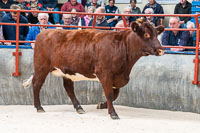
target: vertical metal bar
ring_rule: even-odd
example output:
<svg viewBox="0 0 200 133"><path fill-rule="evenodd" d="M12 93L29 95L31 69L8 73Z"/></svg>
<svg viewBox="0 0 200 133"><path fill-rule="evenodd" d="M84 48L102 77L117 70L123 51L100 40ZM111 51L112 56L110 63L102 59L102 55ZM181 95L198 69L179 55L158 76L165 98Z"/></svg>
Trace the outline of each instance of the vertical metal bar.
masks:
<svg viewBox="0 0 200 133"><path fill-rule="evenodd" d="M16 58L15 63L15 73L13 73L13 76L19 76L20 75L18 70L19 60L19 21L20 13L21 12L17 11L17 15L16 28L16 51L14 55L15 55L15 60Z"/></svg>
<svg viewBox="0 0 200 133"><path fill-rule="evenodd" d="M127 25L126 21L125 16L122 16L122 18L124 25L125 29L127 29Z"/></svg>
<svg viewBox="0 0 200 133"><path fill-rule="evenodd" d="M92 28L95 29L96 17L96 15L94 15L93 19Z"/></svg>
<svg viewBox="0 0 200 133"><path fill-rule="evenodd" d="M195 62L194 73L194 81L191 83L195 84L198 84L198 80L199 66L199 34L200 36L199 31L199 27L198 14L195 16L196 27L197 26L196 41L196 54L194 64Z"/></svg>

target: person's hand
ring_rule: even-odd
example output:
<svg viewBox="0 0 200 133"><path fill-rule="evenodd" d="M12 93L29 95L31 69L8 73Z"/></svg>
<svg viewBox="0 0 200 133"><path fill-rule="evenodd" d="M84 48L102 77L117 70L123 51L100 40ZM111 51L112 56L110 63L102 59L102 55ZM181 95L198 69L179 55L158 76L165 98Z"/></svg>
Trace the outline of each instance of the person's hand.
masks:
<svg viewBox="0 0 200 133"><path fill-rule="evenodd" d="M169 50L174 51L183 51L185 49L183 48L172 48Z"/></svg>
<svg viewBox="0 0 200 133"><path fill-rule="evenodd" d="M184 21L180 21L180 24L184 24Z"/></svg>
<svg viewBox="0 0 200 133"><path fill-rule="evenodd" d="M63 29L63 27L56 27L56 29ZM61 24L57 24L55 25L59 25Z"/></svg>
<svg viewBox="0 0 200 133"><path fill-rule="evenodd" d="M46 9L49 11L51 11L51 8L47 7Z"/></svg>
<svg viewBox="0 0 200 133"><path fill-rule="evenodd" d="M31 43L31 46L34 50L35 46L35 43Z"/></svg>
<svg viewBox="0 0 200 133"><path fill-rule="evenodd" d="M53 9L55 8L50 8L51 11L55 10Z"/></svg>
<svg viewBox="0 0 200 133"><path fill-rule="evenodd" d="M13 43L9 42L4 42L4 45L11 45Z"/></svg>
<svg viewBox="0 0 200 133"><path fill-rule="evenodd" d="M41 32L45 30L45 27L40 27Z"/></svg>
<svg viewBox="0 0 200 133"><path fill-rule="evenodd" d="M114 19L110 19L106 21L108 22L106 23L111 23L113 20Z"/></svg>
<svg viewBox="0 0 200 133"><path fill-rule="evenodd" d="M24 0L24 2L30 3L30 0Z"/></svg>

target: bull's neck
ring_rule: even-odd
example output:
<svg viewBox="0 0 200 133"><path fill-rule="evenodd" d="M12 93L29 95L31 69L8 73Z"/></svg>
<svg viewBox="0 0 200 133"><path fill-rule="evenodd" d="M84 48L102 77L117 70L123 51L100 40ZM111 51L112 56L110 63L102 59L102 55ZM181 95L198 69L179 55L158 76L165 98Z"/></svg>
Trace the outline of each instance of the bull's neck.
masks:
<svg viewBox="0 0 200 133"><path fill-rule="evenodd" d="M137 34L133 33L130 33L133 35L128 36L127 39L127 44L126 42L127 48L127 57L129 69L130 72L133 66L140 58L141 56L142 58L142 47L143 43L139 36ZM134 35L134 39L133 37Z"/></svg>
<svg viewBox="0 0 200 133"><path fill-rule="evenodd" d="M133 66L142 55L142 49L143 43L139 36L131 30L124 30L126 31L115 32L115 33L118 38L121 38L121 44L125 45L126 49L127 65L128 68L127 68L126 72L129 76L129 74Z"/></svg>
<svg viewBox="0 0 200 133"><path fill-rule="evenodd" d="M127 47L127 51L128 57L127 55L129 63L134 65L137 60L142 56L142 50L143 42L140 37L136 34L135 33L131 33L127 38L127 44L126 42Z"/></svg>

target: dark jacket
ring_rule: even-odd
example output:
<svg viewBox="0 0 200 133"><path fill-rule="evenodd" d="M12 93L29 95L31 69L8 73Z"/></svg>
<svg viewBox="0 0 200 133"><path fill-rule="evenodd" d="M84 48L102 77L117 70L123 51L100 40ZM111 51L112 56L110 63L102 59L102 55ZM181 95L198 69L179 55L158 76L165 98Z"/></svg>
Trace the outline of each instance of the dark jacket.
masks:
<svg viewBox="0 0 200 133"><path fill-rule="evenodd" d="M145 9L150 8L152 8L154 12L154 14L164 14L164 11L162 6L156 2L152 5L151 6L148 2L147 6L146 4L142 12L144 15L145 13ZM160 19L164 19L164 17L157 17Z"/></svg>
<svg viewBox="0 0 200 133"><path fill-rule="evenodd" d="M131 14L141 14L141 11L139 7L134 7L136 8L131 8ZM141 16L131 16L131 20L134 21L138 20L136 19L140 17Z"/></svg>
<svg viewBox="0 0 200 133"><path fill-rule="evenodd" d="M91 2L87 4L86 5L87 8L93 5L92 4ZM101 5L97 4L96 6L96 10L98 7L101 7ZM82 5L83 5L83 4L82 3Z"/></svg>
<svg viewBox="0 0 200 133"><path fill-rule="evenodd" d="M191 10L192 4L191 3L187 1L186 4L187 5L183 8L181 3L179 3L175 6L174 13L175 14L191 14ZM180 19L180 21L184 21L185 23L191 19L191 17L179 17Z"/></svg>
<svg viewBox="0 0 200 133"><path fill-rule="evenodd" d="M129 25L126 26L130 26L131 22L135 21L136 19L137 18L130 16L132 17L127 18L126 16L125 18L126 22L129 21ZM119 16L118 21L119 23L119 21L123 20L121 16Z"/></svg>
<svg viewBox="0 0 200 133"><path fill-rule="evenodd" d="M119 8L115 6L109 7L111 6L107 5L105 7L105 12L111 14L115 14L118 9ZM106 16L106 18L107 20L115 17L116 16Z"/></svg>
<svg viewBox="0 0 200 133"><path fill-rule="evenodd" d="M16 26L7 25L3 25L3 34L5 38L5 40L16 40ZM25 40L26 37L28 33L29 29L29 27L27 26L20 26L19 29L19 40ZM16 22L12 17L10 13L7 13L7 14L3 16L1 22L10 23L16 23ZM19 21L20 23L24 23L27 24L28 22L27 18L24 17L24 16L20 14L20 18ZM20 45L22 45L21 43Z"/></svg>
<svg viewBox="0 0 200 133"><path fill-rule="evenodd" d="M156 27L160 25L160 19L157 17L152 17L151 24L152 22L154 27L155 26ZM148 22L147 19L146 17L146 22Z"/></svg>
<svg viewBox="0 0 200 133"><path fill-rule="evenodd" d="M39 21L38 22L38 17L34 17L32 13L29 13L27 17L29 23L34 24L38 23Z"/></svg>
<svg viewBox="0 0 200 133"><path fill-rule="evenodd" d="M178 31L177 35L175 36L173 32L171 31L166 31L163 33L162 40L162 45L166 45L177 46L191 46L190 41L191 37L190 39L190 35L189 31ZM182 28L181 26L180 28ZM168 47L167 49L169 49Z"/></svg>
<svg viewBox="0 0 200 133"><path fill-rule="evenodd" d="M96 28L97 27L110 27L106 20L106 18L104 21L99 24L95 23ZM90 20L92 21L90 21L88 26L92 26L93 22L93 19ZM109 29L100 29L103 30L111 30ZM98 29L99 29L100 28L98 28Z"/></svg>
<svg viewBox="0 0 200 133"><path fill-rule="evenodd" d="M48 8L46 7L52 8L56 8L58 3L58 0L42 0L42 3L41 3L43 6L43 8Z"/></svg>
<svg viewBox="0 0 200 133"><path fill-rule="evenodd" d="M16 4L16 2L12 0L8 0L6 4L2 2L4 1L1 0L0 3L0 7L3 9L10 9L10 7L12 4Z"/></svg>

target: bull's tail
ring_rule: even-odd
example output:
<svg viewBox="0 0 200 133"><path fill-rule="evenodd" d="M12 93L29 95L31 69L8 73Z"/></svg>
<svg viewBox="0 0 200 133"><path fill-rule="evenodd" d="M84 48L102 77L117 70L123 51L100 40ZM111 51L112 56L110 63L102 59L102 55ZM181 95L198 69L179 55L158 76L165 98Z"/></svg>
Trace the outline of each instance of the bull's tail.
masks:
<svg viewBox="0 0 200 133"><path fill-rule="evenodd" d="M23 87L26 89L30 87L32 83L33 75L31 75L30 78L23 80Z"/></svg>

